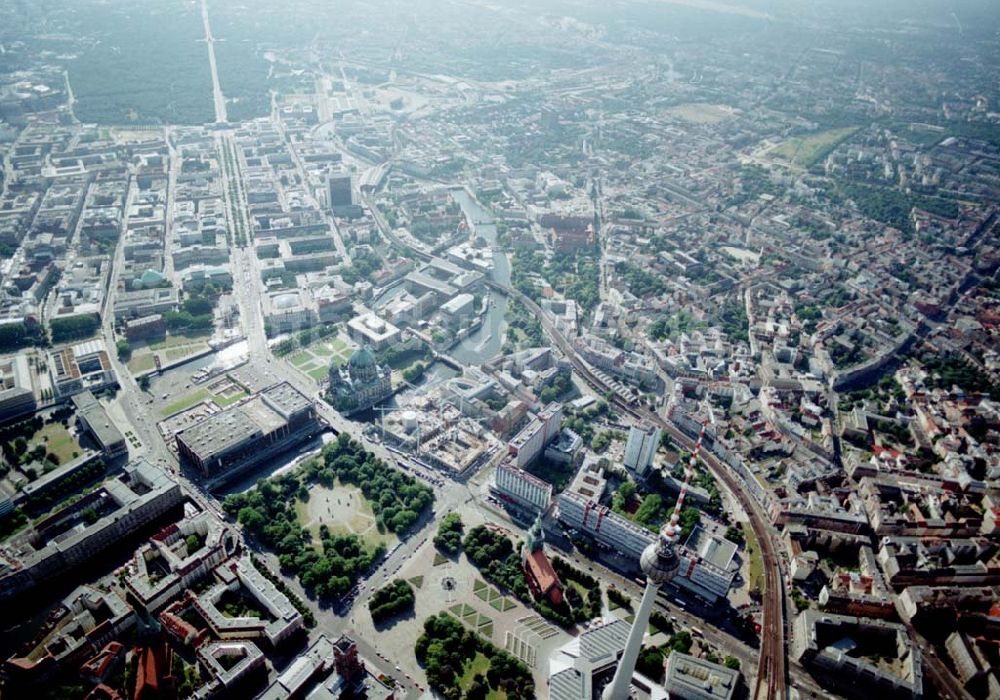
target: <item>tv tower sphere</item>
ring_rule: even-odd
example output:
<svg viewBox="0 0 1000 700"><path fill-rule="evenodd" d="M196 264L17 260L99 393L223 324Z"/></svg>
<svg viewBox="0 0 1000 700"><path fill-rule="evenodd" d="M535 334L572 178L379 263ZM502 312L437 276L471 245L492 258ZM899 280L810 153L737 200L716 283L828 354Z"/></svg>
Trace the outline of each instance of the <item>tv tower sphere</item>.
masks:
<svg viewBox="0 0 1000 700"><path fill-rule="evenodd" d="M640 566L647 579L646 586L638 607L624 648L612 681L602 691L602 700L629 700L631 696L631 681L657 594L663 585L675 578L679 571L680 563L676 546L680 532L679 525L680 515L704 436L705 423L693 450L683 484L670 519L654 542L648 545L640 555Z"/></svg>
<svg viewBox="0 0 1000 700"><path fill-rule="evenodd" d="M677 574L679 570L679 561L674 544L662 535L656 541L647 546L640 556L640 566L647 579L658 586L670 582Z"/></svg>

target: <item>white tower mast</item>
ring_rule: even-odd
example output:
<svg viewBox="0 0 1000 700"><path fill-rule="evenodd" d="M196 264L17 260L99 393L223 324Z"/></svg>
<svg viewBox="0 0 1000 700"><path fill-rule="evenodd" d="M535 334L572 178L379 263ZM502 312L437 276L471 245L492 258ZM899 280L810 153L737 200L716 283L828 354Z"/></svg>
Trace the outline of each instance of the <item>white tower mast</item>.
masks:
<svg viewBox="0 0 1000 700"><path fill-rule="evenodd" d="M674 509L669 520L660 531L657 540L644 550L640 558L640 565L646 577L647 581L625 648L612 682L604 689L602 700L629 700L631 680L656 597L661 587L677 575L679 567L676 545L680 535L679 518L701 447L705 429L704 422L697 442L686 467L684 480Z"/></svg>

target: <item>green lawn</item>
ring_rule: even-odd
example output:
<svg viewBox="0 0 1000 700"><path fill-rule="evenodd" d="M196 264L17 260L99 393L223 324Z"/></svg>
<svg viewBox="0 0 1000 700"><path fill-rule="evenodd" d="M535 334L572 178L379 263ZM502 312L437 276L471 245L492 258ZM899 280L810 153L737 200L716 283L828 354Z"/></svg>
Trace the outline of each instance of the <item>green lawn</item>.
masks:
<svg viewBox="0 0 1000 700"><path fill-rule="evenodd" d="M390 547L397 541L397 537L389 531L379 532L371 504L358 487L342 484L338 479L331 489L315 483L309 485L310 501L296 501L295 508L299 523L314 536L314 543L319 543L319 527L325 524L333 535L357 535L366 547L373 549L381 544ZM325 507L323 502L328 498L331 506ZM352 505L347 505L348 499Z"/></svg>
<svg viewBox="0 0 1000 700"><path fill-rule="evenodd" d="M352 352L344 341L335 338L321 340L299 351L288 358L289 362L298 370L309 377L318 384L327 378L330 364L334 363L341 367L346 363Z"/></svg>
<svg viewBox="0 0 1000 700"><path fill-rule="evenodd" d="M28 449L30 450L39 444L44 443L47 452L56 455L60 464L64 464L72 460L74 453L78 454L82 451L79 443L61 423L56 422L44 425L42 429L35 433L28 442Z"/></svg>
<svg viewBox="0 0 1000 700"><path fill-rule="evenodd" d="M780 144L771 151L772 155L802 167L807 168L826 158L839 144L851 136L857 131L857 127L844 127L793 138Z"/></svg>
<svg viewBox="0 0 1000 700"><path fill-rule="evenodd" d="M463 667L463 672L457 681L464 695L471 685L473 680L478 673L485 676L490 665L489 660L481 652L477 652L476 656L469 660ZM491 689L486 696L486 700L506 700L507 696L505 691L496 689Z"/></svg>
<svg viewBox="0 0 1000 700"><path fill-rule="evenodd" d="M154 354L149 352L143 352L141 353L134 353L127 365L128 369L134 374L139 374L150 371L155 368L155 361Z"/></svg>
<svg viewBox="0 0 1000 700"><path fill-rule="evenodd" d="M210 332L196 335L170 335L164 340L134 348L131 359L127 363L129 370L134 374L140 374L155 369L155 356L158 354L162 363L167 364L203 352L209 348L207 341L211 336Z"/></svg>
<svg viewBox="0 0 1000 700"><path fill-rule="evenodd" d="M165 417L186 409L204 400L212 397L211 392L206 388L200 388L170 404L160 411L161 416Z"/></svg>
<svg viewBox="0 0 1000 700"><path fill-rule="evenodd" d="M165 340L149 344L148 348L152 350L162 350L185 345L191 345L204 343L211 337L211 333L199 333L201 334L183 335L168 335Z"/></svg>
<svg viewBox="0 0 1000 700"><path fill-rule="evenodd" d="M484 677L490 665L489 659L479 651L476 656L469 660L465 665L463 669L463 673L459 680L459 684L464 694L471 685L476 674L482 674Z"/></svg>
<svg viewBox="0 0 1000 700"><path fill-rule="evenodd" d="M748 536L746 542L746 549L749 562L748 569L748 591L763 591L763 583L764 579L763 568L763 558L755 538Z"/></svg>
<svg viewBox="0 0 1000 700"><path fill-rule="evenodd" d="M294 366L301 369L303 367L311 365L313 361L312 355L307 351L301 351L289 357L289 361Z"/></svg>
<svg viewBox="0 0 1000 700"><path fill-rule="evenodd" d="M202 351L200 346L182 346L168 349L165 352L167 363L171 363Z"/></svg>
<svg viewBox="0 0 1000 700"><path fill-rule="evenodd" d="M449 609L455 616L461 619L474 615L475 615L475 611L472 607L465 603L452 605Z"/></svg>
<svg viewBox="0 0 1000 700"><path fill-rule="evenodd" d="M407 580L413 585L414 588L418 589L422 588L424 578L422 575L418 575Z"/></svg>
<svg viewBox="0 0 1000 700"><path fill-rule="evenodd" d="M200 402L206 399L211 399L215 404L221 408L225 408L235 403L249 395L244 391L238 391L228 396L216 395L212 393L210 389L203 387L189 393L160 410L161 416L167 416L191 407Z"/></svg>
<svg viewBox="0 0 1000 700"><path fill-rule="evenodd" d="M504 612L516 606L515 603L491 589L489 590L490 596L489 602L490 606L500 612Z"/></svg>
<svg viewBox="0 0 1000 700"><path fill-rule="evenodd" d="M239 391L227 397L220 396L218 395L213 397L213 400L219 407L224 408L240 400L248 395L245 391Z"/></svg>
<svg viewBox="0 0 1000 700"><path fill-rule="evenodd" d="M719 105L703 103L687 103L677 105L668 109L667 113L694 124L714 124L733 116L733 111L724 105Z"/></svg>

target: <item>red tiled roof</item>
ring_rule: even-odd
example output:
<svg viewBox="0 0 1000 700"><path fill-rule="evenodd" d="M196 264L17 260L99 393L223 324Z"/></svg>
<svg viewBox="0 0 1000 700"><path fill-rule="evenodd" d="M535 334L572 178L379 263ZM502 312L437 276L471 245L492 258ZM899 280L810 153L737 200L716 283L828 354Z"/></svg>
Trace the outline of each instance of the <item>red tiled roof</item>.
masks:
<svg viewBox="0 0 1000 700"><path fill-rule="evenodd" d="M551 588L559 583L558 578L552 566L544 552L542 550L529 552L525 559L530 574L537 582L540 589L543 593L547 593Z"/></svg>

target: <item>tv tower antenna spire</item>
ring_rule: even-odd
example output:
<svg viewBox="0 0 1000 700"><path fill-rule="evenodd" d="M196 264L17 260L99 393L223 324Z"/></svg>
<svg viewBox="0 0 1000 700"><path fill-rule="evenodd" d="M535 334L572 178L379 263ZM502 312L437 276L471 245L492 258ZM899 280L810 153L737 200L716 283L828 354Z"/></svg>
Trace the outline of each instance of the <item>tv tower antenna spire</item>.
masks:
<svg viewBox="0 0 1000 700"><path fill-rule="evenodd" d="M671 516L661 529L656 542L650 544L641 554L640 565L647 580L646 586L632 625L627 642L614 677L602 694L602 700L628 700L631 681L656 596L662 586L675 578L678 572L680 563L676 548L680 535L680 516L702 445L707 423L703 424L698 439L685 468L684 480Z"/></svg>

